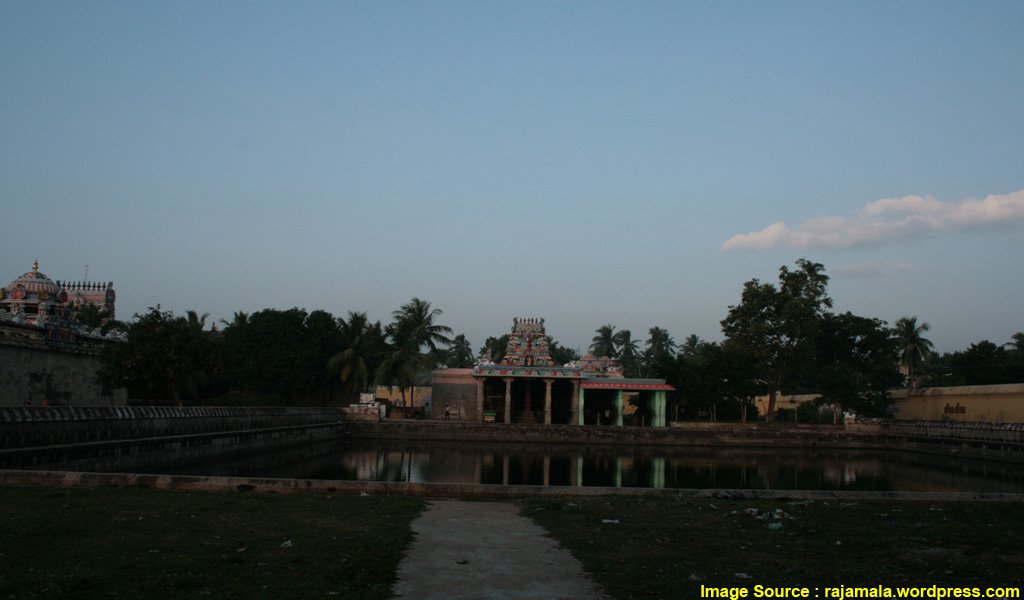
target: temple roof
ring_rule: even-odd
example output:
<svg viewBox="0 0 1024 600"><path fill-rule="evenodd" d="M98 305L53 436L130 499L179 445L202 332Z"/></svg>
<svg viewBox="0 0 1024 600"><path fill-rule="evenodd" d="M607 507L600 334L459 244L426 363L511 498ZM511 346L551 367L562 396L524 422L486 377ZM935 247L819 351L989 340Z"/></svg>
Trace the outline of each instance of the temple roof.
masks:
<svg viewBox="0 0 1024 600"><path fill-rule="evenodd" d="M672 391L676 389L661 379L633 379L611 378L590 378L582 381L581 386L584 389L606 389L635 391L648 390L657 390Z"/></svg>
<svg viewBox="0 0 1024 600"><path fill-rule="evenodd" d="M4 289L3 299L9 299L16 302L64 302L67 296L62 296L63 288L39 270L38 260L33 263L33 269L14 280Z"/></svg>

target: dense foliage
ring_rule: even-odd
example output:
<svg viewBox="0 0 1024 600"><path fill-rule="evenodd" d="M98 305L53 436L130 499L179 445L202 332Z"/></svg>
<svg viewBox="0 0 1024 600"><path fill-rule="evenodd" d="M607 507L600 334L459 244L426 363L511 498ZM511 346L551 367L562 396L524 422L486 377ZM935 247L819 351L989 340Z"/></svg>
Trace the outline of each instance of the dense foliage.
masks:
<svg viewBox="0 0 1024 600"><path fill-rule="evenodd" d="M104 356L100 377L108 387L126 387L132 399L146 403L203 404L213 403L272 404L326 404L347 403L377 383L407 389L422 374L445 362L443 358L465 362L469 342L461 335L449 341L450 328L433 322L442 312L430 307L430 303L416 298L393 313L394 321L386 326L369 322L364 312L350 312L347 318L337 318L324 310L267 309L251 314L237 312L221 331L206 327L206 315L199 316L190 310L184 317L154 307L127 325L128 342L110 345Z"/></svg>
<svg viewBox="0 0 1024 600"><path fill-rule="evenodd" d="M595 330L589 353L618 359L626 376L663 378L676 387L669 406L672 419L722 419L773 418L776 395L817 394L817 406L829 406L833 418L845 410L868 416L887 416L890 405L888 390L903 386L984 385L1024 382L1024 333L1018 332L1004 345L982 340L962 351L937 355L926 335L931 326L912 315L899 319L891 328L883 320L846 313L834 314L824 266L801 258L794 267L780 266L777 283L750 280L743 285L739 304L730 307L721 323L724 340L711 343L691 334L678 344L663 327L651 327L644 342L608 323ZM145 403L207 404L216 403L344 404L378 384L406 389L427 383L430 371L439 366L468 369L479 357L500 363L508 345L509 334L488 338L475 356L466 337L437 322L443 311L416 297L393 312L391 323L370 322L365 312L352 312L340 319L323 310L267 309L250 314L239 312L219 330L206 324L207 316L190 311L181 317L155 307L126 325L129 342L109 345L100 375L106 386L128 388L130 397ZM565 364L581 359L578 351L549 340L554 363ZM754 397L768 397L768 415L756 415ZM816 405L805 405L796 418L818 418ZM84 310L82 320L99 323L101 315Z"/></svg>

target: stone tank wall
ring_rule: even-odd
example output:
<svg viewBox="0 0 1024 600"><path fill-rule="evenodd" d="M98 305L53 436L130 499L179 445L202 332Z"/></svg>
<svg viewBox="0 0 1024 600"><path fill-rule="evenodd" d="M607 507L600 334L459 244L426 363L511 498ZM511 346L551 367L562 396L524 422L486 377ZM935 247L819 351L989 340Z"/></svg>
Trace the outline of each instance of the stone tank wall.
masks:
<svg viewBox="0 0 1024 600"><path fill-rule="evenodd" d="M140 407L0 407L0 449L73 444L147 438L203 434L222 432L326 424L340 422L342 413L336 408L286 407L177 407L151 406Z"/></svg>
<svg viewBox="0 0 1024 600"><path fill-rule="evenodd" d="M46 329L3 322L0 326L0 407L49 406L121 406L127 403L127 393L123 389L105 393L97 378L100 362L99 356L105 344L117 342L79 338L71 334L64 336L49 335Z"/></svg>

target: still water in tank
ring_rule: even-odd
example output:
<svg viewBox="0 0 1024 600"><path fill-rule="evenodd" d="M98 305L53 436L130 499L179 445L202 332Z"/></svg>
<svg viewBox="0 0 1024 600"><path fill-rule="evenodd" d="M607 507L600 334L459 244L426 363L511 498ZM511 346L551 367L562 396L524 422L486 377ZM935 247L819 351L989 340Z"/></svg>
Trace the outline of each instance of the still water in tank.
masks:
<svg viewBox="0 0 1024 600"><path fill-rule="evenodd" d="M345 443L333 442L235 459L162 469L156 466L147 472L187 474L400 482L434 482L438 483L620 487L841 490L1024 493L1024 466L901 452L804 449L731 448L689 448L457 443L363 440Z"/></svg>

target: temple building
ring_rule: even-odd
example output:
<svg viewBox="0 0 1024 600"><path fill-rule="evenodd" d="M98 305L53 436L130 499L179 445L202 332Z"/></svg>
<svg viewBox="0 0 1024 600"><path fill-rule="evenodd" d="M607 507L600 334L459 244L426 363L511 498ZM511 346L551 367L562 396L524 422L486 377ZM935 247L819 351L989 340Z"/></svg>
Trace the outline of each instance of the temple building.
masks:
<svg viewBox="0 0 1024 600"><path fill-rule="evenodd" d="M65 320L71 318L75 311L86 305L93 305L100 309L105 319L115 319L116 294L113 288L113 282L65 282L53 280L39 270L38 261L34 261L32 270L15 279L7 286L0 289L0 318L30 324L52 320Z"/></svg>
<svg viewBox="0 0 1024 600"><path fill-rule="evenodd" d="M482 360L474 369L441 369L434 372L432 384L432 402L435 414L441 414L447 406L455 419L481 422L589 425L643 425L661 427L666 425L666 392L675 390L663 380L625 378L620 367L612 359L588 357L567 365L555 365L549 354L550 339L545 332L544 318L515 318L504 358L497 364Z"/></svg>

